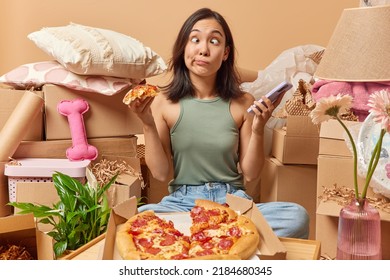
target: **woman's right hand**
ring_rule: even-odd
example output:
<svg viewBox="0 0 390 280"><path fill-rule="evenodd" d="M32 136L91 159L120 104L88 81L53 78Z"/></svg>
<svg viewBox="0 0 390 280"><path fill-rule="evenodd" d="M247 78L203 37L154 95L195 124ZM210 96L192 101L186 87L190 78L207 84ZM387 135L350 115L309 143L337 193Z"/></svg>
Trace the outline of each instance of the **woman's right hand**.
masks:
<svg viewBox="0 0 390 280"><path fill-rule="evenodd" d="M152 113L151 108L150 108L153 101L154 97L147 97L143 99L137 99L131 102L128 106L138 117L145 125L153 123L154 121Z"/></svg>

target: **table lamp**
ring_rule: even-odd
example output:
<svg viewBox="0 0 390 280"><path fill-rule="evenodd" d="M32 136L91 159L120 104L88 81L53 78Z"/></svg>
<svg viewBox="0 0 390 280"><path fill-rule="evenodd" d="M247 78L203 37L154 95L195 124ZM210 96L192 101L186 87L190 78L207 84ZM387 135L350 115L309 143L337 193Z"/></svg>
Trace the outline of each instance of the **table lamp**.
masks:
<svg viewBox="0 0 390 280"><path fill-rule="evenodd" d="M314 75L315 77L325 80L356 82L367 82L390 81L390 5L383 6L352 8L343 10L342 14L338 22Z"/></svg>

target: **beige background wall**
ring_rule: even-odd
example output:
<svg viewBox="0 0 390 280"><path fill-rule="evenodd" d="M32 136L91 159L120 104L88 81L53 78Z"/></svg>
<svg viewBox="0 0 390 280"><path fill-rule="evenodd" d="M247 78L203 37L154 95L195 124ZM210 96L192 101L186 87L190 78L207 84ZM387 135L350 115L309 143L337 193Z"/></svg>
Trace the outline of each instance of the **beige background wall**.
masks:
<svg viewBox="0 0 390 280"><path fill-rule="evenodd" d="M52 26L65 25L71 22L114 30L131 36L138 39L158 53L166 60L170 57L170 50L176 35L183 21L196 9L207 6L218 11L223 14L229 23L235 38L238 55L238 62L240 67L256 70L263 69L279 55L284 50L301 45L312 44L326 46L343 8L353 8L359 6L359 0L293 0L268 0L195 0L188 1L180 0L150 0L146 1L134 0L23 0L0 0L0 75L22 64L51 59L39 49L27 38L28 34L46 26Z"/></svg>

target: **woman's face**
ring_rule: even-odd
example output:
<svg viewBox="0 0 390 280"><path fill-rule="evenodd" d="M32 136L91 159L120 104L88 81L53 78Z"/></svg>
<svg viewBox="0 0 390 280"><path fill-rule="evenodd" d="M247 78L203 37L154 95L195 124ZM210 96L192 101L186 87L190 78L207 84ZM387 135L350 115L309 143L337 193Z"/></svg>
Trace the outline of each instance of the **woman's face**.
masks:
<svg viewBox="0 0 390 280"><path fill-rule="evenodd" d="M229 54L229 49L226 45L226 40L225 35L221 26L215 19L205 19L199 21L194 25L190 34L185 48L184 55L185 64L189 70L190 75L205 76L215 75L220 67L223 61L226 60Z"/></svg>

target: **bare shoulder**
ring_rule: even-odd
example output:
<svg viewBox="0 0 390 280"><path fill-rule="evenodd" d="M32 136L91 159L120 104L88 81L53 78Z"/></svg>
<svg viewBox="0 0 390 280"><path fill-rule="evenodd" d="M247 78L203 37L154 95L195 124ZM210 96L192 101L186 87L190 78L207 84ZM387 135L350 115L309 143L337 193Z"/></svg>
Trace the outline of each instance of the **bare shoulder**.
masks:
<svg viewBox="0 0 390 280"><path fill-rule="evenodd" d="M239 97L232 100L232 106L238 107L242 109L246 108L245 109L245 110L250 106L252 105L255 99L253 95L249 93L246 92Z"/></svg>
<svg viewBox="0 0 390 280"><path fill-rule="evenodd" d="M165 106L170 103L170 102L167 97L165 93L162 92L162 93L156 96L153 101L151 106L153 110L158 110L156 109L161 108L161 106Z"/></svg>
<svg viewBox="0 0 390 280"><path fill-rule="evenodd" d="M179 103L174 103L170 100L168 99L166 94L163 93L155 97L151 106L153 114L158 119L164 120L166 124L170 127L172 127L177 120L179 116L180 112L180 107Z"/></svg>
<svg viewBox="0 0 390 280"><path fill-rule="evenodd" d="M231 106L231 111L232 115L235 120L238 127L241 127L242 123L246 120L248 119L249 114L247 113L247 109L252 105L255 99L253 95L249 93L245 93L238 98L232 99Z"/></svg>

